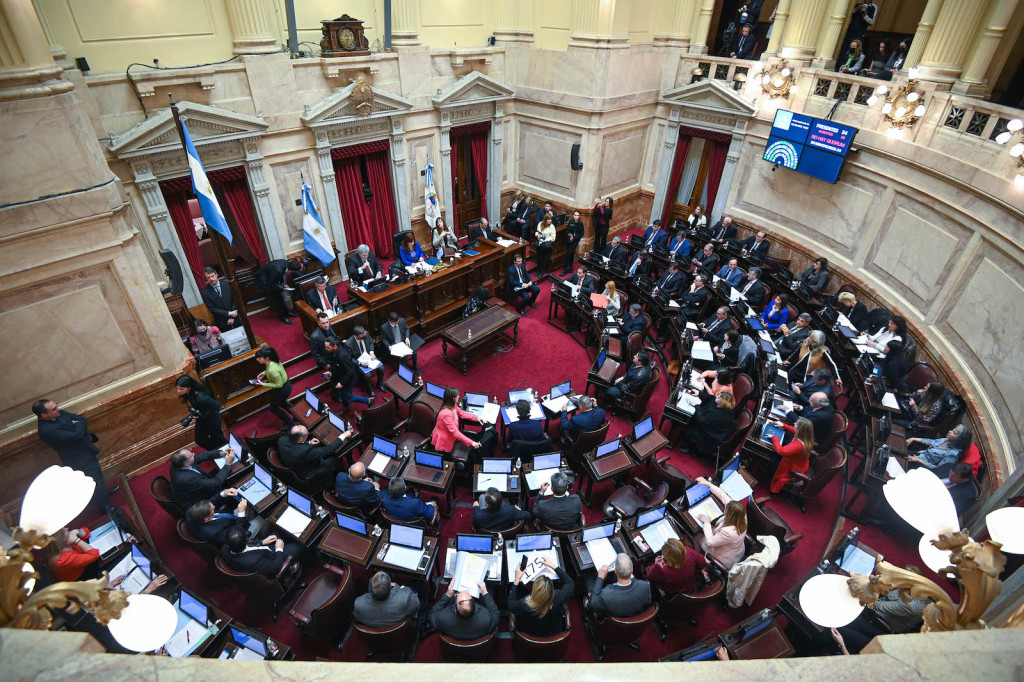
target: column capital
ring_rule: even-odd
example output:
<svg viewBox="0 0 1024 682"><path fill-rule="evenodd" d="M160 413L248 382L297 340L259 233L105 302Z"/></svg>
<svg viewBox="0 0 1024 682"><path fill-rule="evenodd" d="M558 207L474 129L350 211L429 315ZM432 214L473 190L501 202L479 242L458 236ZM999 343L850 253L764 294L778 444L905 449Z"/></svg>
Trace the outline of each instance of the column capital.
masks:
<svg viewBox="0 0 1024 682"><path fill-rule="evenodd" d="M3 38L0 54L0 101L7 101L50 96L70 91L74 88L73 83L59 79L64 69L56 64L35 8L30 0L0 0L0 34Z"/></svg>
<svg viewBox="0 0 1024 682"><path fill-rule="evenodd" d="M420 0L392 0L392 46L400 48L405 47L414 47L420 45L419 32L421 25Z"/></svg>

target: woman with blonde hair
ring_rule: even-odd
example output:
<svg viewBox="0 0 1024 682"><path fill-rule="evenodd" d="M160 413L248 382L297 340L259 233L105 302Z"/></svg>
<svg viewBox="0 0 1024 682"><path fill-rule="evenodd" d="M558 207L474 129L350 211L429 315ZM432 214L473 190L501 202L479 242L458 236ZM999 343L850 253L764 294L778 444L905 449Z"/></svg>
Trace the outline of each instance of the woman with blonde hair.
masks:
<svg viewBox="0 0 1024 682"><path fill-rule="evenodd" d="M562 585L556 589L552 579L545 575L538 576L533 582L531 591L527 593L521 582L525 573L517 564L515 574L515 579L509 598L509 609L516 619L516 628L527 634L539 637L553 636L565 630L565 608L574 591L574 583L571 577L548 557L543 557L542 562L555 572Z"/></svg>
<svg viewBox="0 0 1024 682"><path fill-rule="evenodd" d="M607 313L613 315L618 315L621 310L621 296L618 294L616 284L614 280L609 280L606 284L603 293L608 299Z"/></svg>
<svg viewBox="0 0 1024 682"><path fill-rule="evenodd" d="M685 545L678 539L670 538L663 547L661 553L647 572L647 579L665 595L693 592L697 584L697 576L703 568L707 566L707 561L699 552Z"/></svg>
<svg viewBox="0 0 1024 682"><path fill-rule="evenodd" d="M740 502L734 501L719 488L703 477L698 477L695 482L707 486L711 492L724 506L724 514L713 522L706 519L702 520L703 534L700 542L707 555L721 564L727 570L745 557L745 535L747 527L747 519L744 505Z"/></svg>

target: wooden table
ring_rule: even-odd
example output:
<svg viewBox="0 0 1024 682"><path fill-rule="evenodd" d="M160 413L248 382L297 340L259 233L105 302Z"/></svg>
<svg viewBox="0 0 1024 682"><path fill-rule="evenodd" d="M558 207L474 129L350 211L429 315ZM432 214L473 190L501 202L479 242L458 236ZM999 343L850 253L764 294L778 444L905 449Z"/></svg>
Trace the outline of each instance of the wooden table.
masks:
<svg viewBox="0 0 1024 682"><path fill-rule="evenodd" d="M582 533L573 533L567 537L569 545L568 555L572 566L578 576L585 571L597 568L594 564L585 544L582 539ZM608 538L617 553L630 554L629 544L621 529Z"/></svg>
<svg viewBox="0 0 1024 682"><path fill-rule="evenodd" d="M326 516L322 517L318 516L315 509L312 510L313 514L305 529L299 535L294 535L283 528L277 525L277 520L288 507L287 500L282 498L281 502L268 517L268 521L273 524L283 533L290 537L295 537L302 545L309 547L316 539L328 522Z"/></svg>
<svg viewBox="0 0 1024 682"><path fill-rule="evenodd" d="M399 476L405 461L401 456L400 451L396 457L392 458L383 474L370 470L369 466L377 454L371 447L367 447L359 460L366 468L366 476L371 477L377 477L384 481L382 488L389 484L391 480Z"/></svg>
<svg viewBox="0 0 1024 682"><path fill-rule="evenodd" d="M443 358L449 363L460 368L463 374L467 373L469 356L492 343L495 339L502 337L509 338L505 332L510 328L514 330L511 338L513 345L517 345L520 316L500 306L490 306L479 313L445 328L441 333ZM461 352L461 365L448 357L448 347L449 343Z"/></svg>
<svg viewBox="0 0 1024 682"><path fill-rule="evenodd" d="M631 455L637 462L642 463L646 462L664 448L669 445L669 440L657 429L655 429L638 440L633 439L632 433L624 437L622 441Z"/></svg>
<svg viewBox="0 0 1024 682"><path fill-rule="evenodd" d="M401 475L409 486L415 488L432 492L442 495L445 502L445 515L447 519L452 516L454 505L454 489L453 485L455 466L454 462L446 460L443 464L443 469L439 470L432 467L418 465L414 458L410 457ZM440 470L442 474L437 480L433 479Z"/></svg>
<svg viewBox="0 0 1024 682"><path fill-rule="evenodd" d="M522 500L523 494L522 470L513 468L511 472L506 475L506 481L505 490L501 491L502 497L514 501ZM480 484L480 477L482 473L482 465L476 464L473 468L473 484L472 488L474 497L487 492L487 488L483 488Z"/></svg>
<svg viewBox="0 0 1024 682"><path fill-rule="evenodd" d="M636 542L636 538L643 539L641 535L641 529L637 528L638 514L623 521L621 531L628 540L628 552L638 564L647 565L653 562L656 555L650 548L644 549ZM664 518L684 543L689 544L689 540L684 539L692 535L672 514L666 513Z"/></svg>
<svg viewBox="0 0 1024 682"><path fill-rule="evenodd" d="M621 445L620 448L599 458L595 457L596 449L585 454L582 463L582 471L588 485L584 498L588 506L594 483L604 481L629 471L634 467L635 463ZM582 477L579 489L582 493Z"/></svg>
<svg viewBox="0 0 1024 682"><path fill-rule="evenodd" d="M433 574L438 567L436 560L439 552L439 538L424 536L424 545L428 559L426 566L421 569L411 570L382 561L390 544L390 530L386 530L382 535L382 540L371 560L370 568L384 570L393 575L403 576L409 579L423 581L428 587Z"/></svg>
<svg viewBox="0 0 1024 682"><path fill-rule="evenodd" d="M368 566L372 557L376 554L383 535L377 536L364 536L332 524L321 538L318 548L323 553L347 563L364 568Z"/></svg>

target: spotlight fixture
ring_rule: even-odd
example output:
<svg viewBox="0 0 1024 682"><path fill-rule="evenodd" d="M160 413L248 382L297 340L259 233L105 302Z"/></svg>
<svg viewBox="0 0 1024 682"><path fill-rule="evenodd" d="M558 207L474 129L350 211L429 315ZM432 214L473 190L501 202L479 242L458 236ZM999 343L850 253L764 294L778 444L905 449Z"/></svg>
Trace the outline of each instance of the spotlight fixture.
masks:
<svg viewBox="0 0 1024 682"><path fill-rule="evenodd" d="M873 106L884 98L881 110L890 127L890 132L894 130L898 131L906 127L911 127L926 111L924 100L925 93L917 87L917 67L910 69L907 83L898 85L891 89L886 85L880 85L866 101L868 106Z"/></svg>
<svg viewBox="0 0 1024 682"><path fill-rule="evenodd" d="M701 81L705 75L702 69L698 66L691 71L691 84Z"/></svg>
<svg viewBox="0 0 1024 682"><path fill-rule="evenodd" d="M995 139L998 144L1006 146L1015 138L1019 141L1009 146L1009 154L1017 159L1017 173L1014 179L1015 186L1019 189L1024 190L1024 131L1024 122L1020 119L1012 119L1007 124L1007 130L999 134Z"/></svg>
<svg viewBox="0 0 1024 682"><path fill-rule="evenodd" d="M755 78L760 84L762 93L767 94L770 99L788 98L790 94L796 94L795 77L786 59L768 66L757 74Z"/></svg>

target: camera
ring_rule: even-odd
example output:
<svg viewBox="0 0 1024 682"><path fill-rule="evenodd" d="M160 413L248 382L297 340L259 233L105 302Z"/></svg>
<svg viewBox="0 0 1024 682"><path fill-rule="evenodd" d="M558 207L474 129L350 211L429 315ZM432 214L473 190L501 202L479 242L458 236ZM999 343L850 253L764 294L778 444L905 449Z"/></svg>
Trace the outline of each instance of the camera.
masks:
<svg viewBox="0 0 1024 682"><path fill-rule="evenodd" d="M194 409L190 409L189 414L185 418L180 421L180 425L184 428L190 426L195 419L200 414L198 410Z"/></svg>

